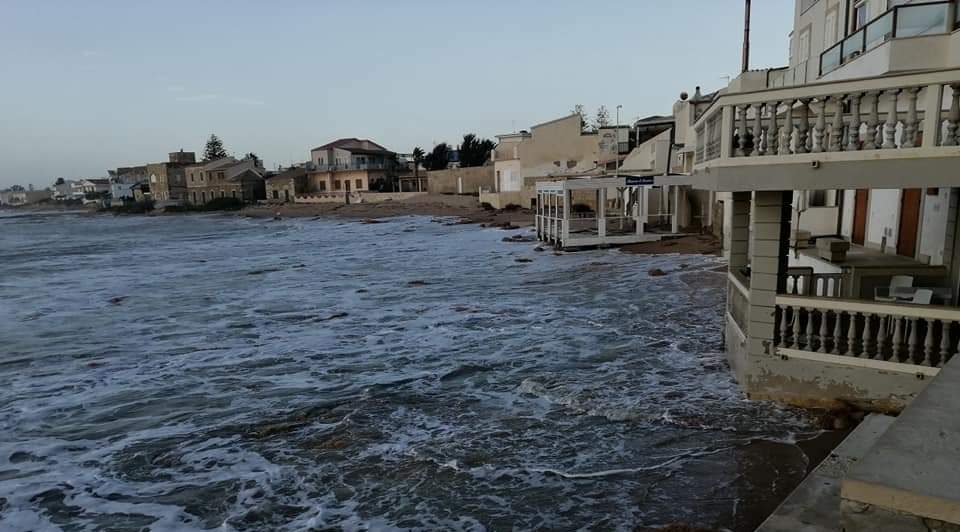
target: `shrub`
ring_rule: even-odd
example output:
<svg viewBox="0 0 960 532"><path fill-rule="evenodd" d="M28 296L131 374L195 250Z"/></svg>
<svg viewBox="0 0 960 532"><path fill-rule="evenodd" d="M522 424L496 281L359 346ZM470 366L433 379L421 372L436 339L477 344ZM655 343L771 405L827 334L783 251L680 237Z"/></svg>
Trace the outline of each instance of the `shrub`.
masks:
<svg viewBox="0 0 960 532"><path fill-rule="evenodd" d="M481 208L486 211L492 211L496 209L488 202L482 202L481 204Z"/></svg>

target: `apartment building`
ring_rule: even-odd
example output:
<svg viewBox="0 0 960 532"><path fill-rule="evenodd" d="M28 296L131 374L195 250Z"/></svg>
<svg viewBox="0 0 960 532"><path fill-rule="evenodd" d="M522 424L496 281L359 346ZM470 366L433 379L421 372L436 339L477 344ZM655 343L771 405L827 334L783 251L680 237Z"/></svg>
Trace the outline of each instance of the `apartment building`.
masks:
<svg viewBox="0 0 960 532"><path fill-rule="evenodd" d="M389 187L389 182L397 177L399 170L396 153L368 139L342 138L311 150L311 160L308 172L308 186L311 191L322 193L347 193Z"/></svg>
<svg viewBox="0 0 960 532"><path fill-rule="evenodd" d="M196 157L194 152L186 152L182 150L169 153L167 162L146 164L146 181L149 185L150 192L153 199L161 205L180 203L187 200L187 186L186 167L196 164Z"/></svg>
<svg viewBox="0 0 960 532"><path fill-rule="evenodd" d="M187 189L186 201L192 204L201 205L218 198L232 198L246 202L252 202L266 198L264 176L264 170L260 161L252 158L238 160L232 157L226 157L217 160L186 166L185 170Z"/></svg>

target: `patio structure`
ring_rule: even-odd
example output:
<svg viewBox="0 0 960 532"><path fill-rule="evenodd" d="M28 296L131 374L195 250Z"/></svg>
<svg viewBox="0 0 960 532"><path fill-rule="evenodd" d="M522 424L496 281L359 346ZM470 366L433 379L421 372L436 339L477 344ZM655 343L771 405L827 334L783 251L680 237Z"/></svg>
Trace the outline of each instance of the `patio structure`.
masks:
<svg viewBox="0 0 960 532"><path fill-rule="evenodd" d="M539 182L536 186L536 211L535 222L538 239L561 248L575 248L657 241L666 236L679 235L677 207L680 200L680 189L678 184L669 184L672 178L645 176L620 176L613 177L571 178L557 181Z"/></svg>

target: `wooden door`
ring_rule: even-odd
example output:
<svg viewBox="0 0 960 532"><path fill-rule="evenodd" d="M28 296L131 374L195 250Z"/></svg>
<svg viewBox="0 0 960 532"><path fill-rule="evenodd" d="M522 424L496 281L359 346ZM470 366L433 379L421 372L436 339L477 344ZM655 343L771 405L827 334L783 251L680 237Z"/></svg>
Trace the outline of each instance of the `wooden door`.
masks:
<svg viewBox="0 0 960 532"><path fill-rule="evenodd" d="M864 245L865 241L866 227L866 223L868 215L868 211L869 189L858 189L855 196L854 217L853 223L852 240L854 244Z"/></svg>
<svg viewBox="0 0 960 532"><path fill-rule="evenodd" d="M897 254L902 256L913 257L916 255L916 251L922 194L922 189L903 189L901 197L901 207L898 234L897 235Z"/></svg>

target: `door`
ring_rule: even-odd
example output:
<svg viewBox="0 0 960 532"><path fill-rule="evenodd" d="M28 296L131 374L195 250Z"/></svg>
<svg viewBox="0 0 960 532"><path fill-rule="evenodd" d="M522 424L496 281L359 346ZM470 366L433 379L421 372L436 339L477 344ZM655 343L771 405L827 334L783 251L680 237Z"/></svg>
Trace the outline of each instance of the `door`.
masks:
<svg viewBox="0 0 960 532"><path fill-rule="evenodd" d="M897 254L902 256L913 257L916 255L916 250L922 195L922 189L903 189L901 197L901 206L899 226L897 237Z"/></svg>
<svg viewBox="0 0 960 532"><path fill-rule="evenodd" d="M869 189L857 189L855 197L854 214L852 236L853 244L864 245L865 241L868 202L869 198Z"/></svg>

